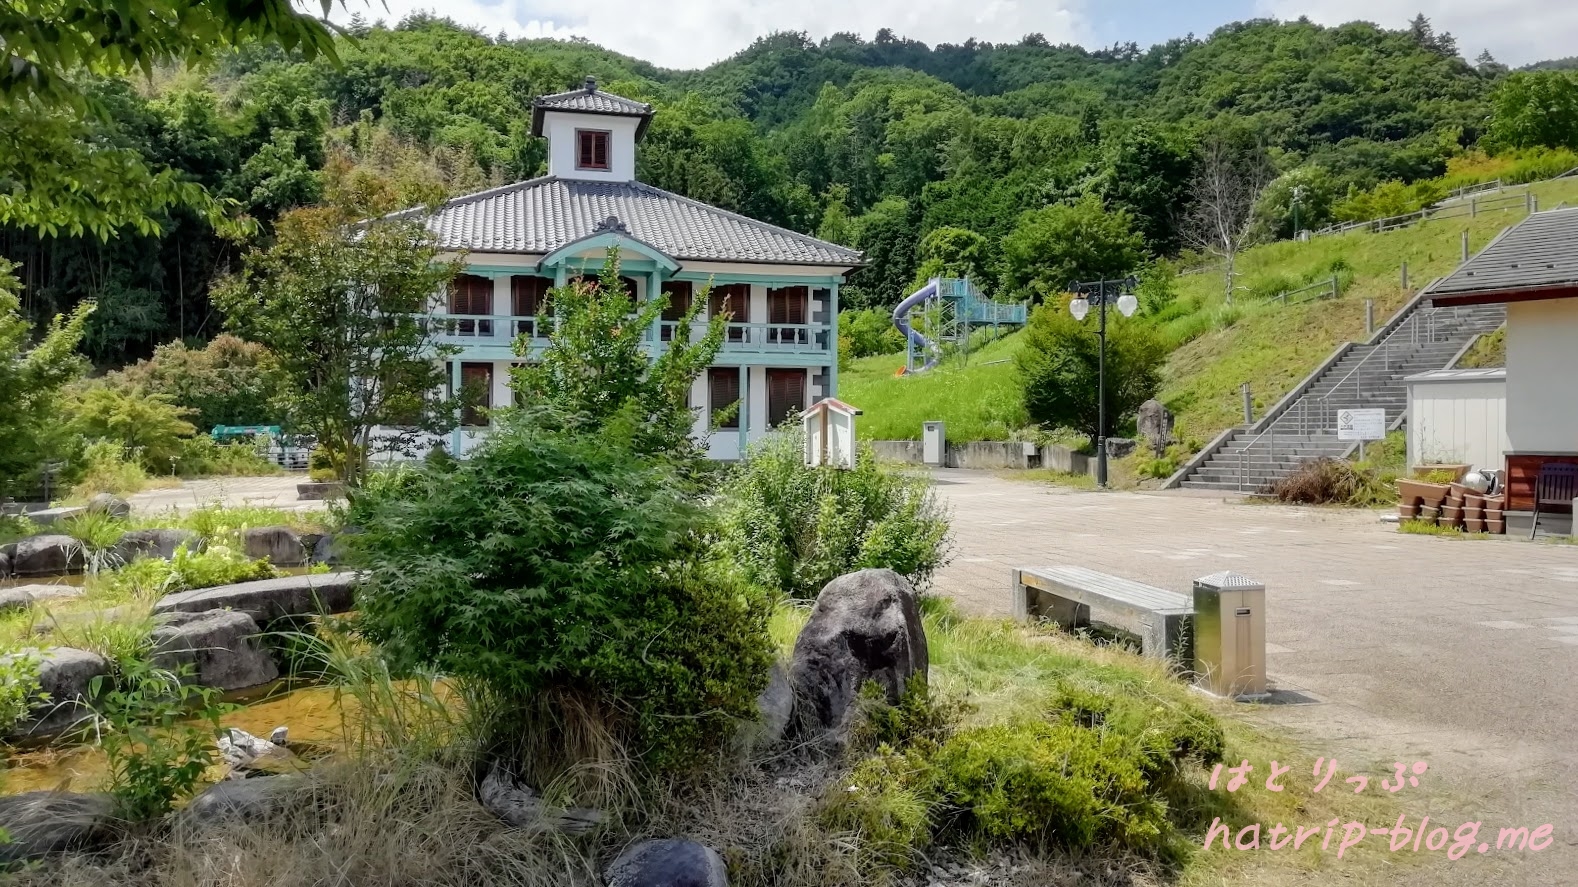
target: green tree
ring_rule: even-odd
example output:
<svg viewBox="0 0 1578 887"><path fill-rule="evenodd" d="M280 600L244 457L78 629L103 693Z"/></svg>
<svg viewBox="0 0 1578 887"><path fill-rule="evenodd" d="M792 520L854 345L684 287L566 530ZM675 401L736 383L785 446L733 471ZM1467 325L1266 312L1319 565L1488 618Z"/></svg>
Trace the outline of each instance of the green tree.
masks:
<svg viewBox="0 0 1578 887"><path fill-rule="evenodd" d="M1143 258L1143 239L1133 228L1131 217L1123 210L1107 211L1096 197L1088 197L1075 204L1061 204L1023 213L1013 231L1002 240L1004 288L1019 295L1039 300L1066 291L1072 281L1122 277L1131 272Z"/></svg>
<svg viewBox="0 0 1578 887"><path fill-rule="evenodd" d="M1492 96L1492 112L1486 140L1494 149L1516 149L1542 147L1578 149L1578 71L1564 70L1515 72L1500 81Z"/></svg>
<svg viewBox="0 0 1578 887"><path fill-rule="evenodd" d="M988 259L988 243L985 237L973 231L952 227L941 227L932 230L922 238L917 249L920 263L916 273L915 286L935 277L969 277L980 283L985 282Z"/></svg>
<svg viewBox="0 0 1578 887"><path fill-rule="evenodd" d="M192 410L191 420L200 430L219 425L280 424L276 411L282 383L276 362L266 347L223 333L198 350L178 341L159 346L152 358L107 375L106 382L116 386L141 389L167 397L172 404Z"/></svg>
<svg viewBox="0 0 1578 887"><path fill-rule="evenodd" d="M709 300L710 286L699 291L655 360L650 358L647 336L669 301L666 294L634 306L620 279L618 250L610 250L597 281L574 280L549 292L549 306L554 318L547 347L535 361L513 371L513 386L518 406L557 417L573 431L600 427L620 417L635 423L633 444L641 453L656 458L677 458L688 465L703 456L698 444L691 436L697 414L687 404L691 385L712 362L723 341L728 319L722 313L710 319L704 335L692 343L691 326ZM517 352L524 358L528 340L517 344Z"/></svg>
<svg viewBox="0 0 1578 887"><path fill-rule="evenodd" d="M197 429L186 419L193 411L174 405L168 395L147 393L137 388L113 387L97 381L83 387L66 407L72 432L88 441L111 441L134 455L145 469L158 472L171 470L171 459L181 455L181 440L192 436Z"/></svg>
<svg viewBox="0 0 1578 887"><path fill-rule="evenodd" d="M50 453L52 438L50 427L58 412L61 389L86 371L87 363L76 351L94 306L85 302L65 318L57 315L36 345L31 339L31 325L20 315L19 283L11 272L15 266L0 259L0 402L6 406L0 413L0 469L0 488L31 485Z"/></svg>
<svg viewBox="0 0 1578 887"><path fill-rule="evenodd" d="M256 41L271 41L309 56L334 53L332 36L322 23L295 9L289 0L261 0L243 4L196 0L146 0L133 5L115 0L19 0L0 7L0 145L0 221L49 233L92 233L103 239L124 226L148 233L159 229L159 211L178 205L197 206L217 218L220 208L201 188L166 169L151 168L135 150L92 144L87 115L103 110L79 75L85 70L100 75L143 73L150 77L156 67L209 59L223 50ZM332 0L322 0L325 15Z"/></svg>
<svg viewBox="0 0 1578 887"><path fill-rule="evenodd" d="M273 245L247 254L242 271L215 288L214 301L227 314L227 326L274 353L285 386L280 405L292 426L311 434L330 451L341 455L342 480L353 486L361 481L369 456L378 451L410 451L422 436L449 429L456 421L451 402L437 396L448 380L443 363L455 351L432 342L430 304L462 268L461 259L443 261L432 235L419 221L389 220L354 227L354 215L336 207L325 207L292 211L280 220ZM390 431L373 438L374 427Z"/></svg>
<svg viewBox="0 0 1578 887"><path fill-rule="evenodd" d="M1069 428L1088 435L1094 443L1099 435L1098 368L1099 341L1091 318L1084 323L1075 320L1062 305L1043 304L1034 309L1026 329L1024 347L1015 357L1023 389L1025 408L1032 421L1047 428ZM1165 342L1148 320L1124 317L1109 308L1105 367L1108 431L1157 393L1168 352Z"/></svg>

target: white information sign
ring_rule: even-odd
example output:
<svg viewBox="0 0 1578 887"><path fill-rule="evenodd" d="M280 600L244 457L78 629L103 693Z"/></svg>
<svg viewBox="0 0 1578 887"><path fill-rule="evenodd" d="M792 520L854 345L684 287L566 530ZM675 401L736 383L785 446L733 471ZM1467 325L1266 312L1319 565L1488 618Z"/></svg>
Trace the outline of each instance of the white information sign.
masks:
<svg viewBox="0 0 1578 887"><path fill-rule="evenodd" d="M1343 441L1363 441L1384 439L1386 435L1386 423L1385 410L1380 408L1368 408L1366 409L1342 409L1337 412L1337 438Z"/></svg>

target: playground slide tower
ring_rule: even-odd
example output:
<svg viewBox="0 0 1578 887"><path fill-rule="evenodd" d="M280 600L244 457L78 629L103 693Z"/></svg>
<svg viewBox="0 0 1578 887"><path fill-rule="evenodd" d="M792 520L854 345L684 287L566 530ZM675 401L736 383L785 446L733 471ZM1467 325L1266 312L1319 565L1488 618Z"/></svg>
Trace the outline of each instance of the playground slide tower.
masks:
<svg viewBox="0 0 1578 887"><path fill-rule="evenodd" d="M933 369L942 358L944 345L967 350L971 327L985 326L1024 325L1028 311L1024 305L998 303L985 298L968 278L934 278L904 300L893 310L893 323L906 339L906 366L901 374L921 373ZM929 317L932 336L928 337L916 330L910 320L911 312L918 307Z"/></svg>

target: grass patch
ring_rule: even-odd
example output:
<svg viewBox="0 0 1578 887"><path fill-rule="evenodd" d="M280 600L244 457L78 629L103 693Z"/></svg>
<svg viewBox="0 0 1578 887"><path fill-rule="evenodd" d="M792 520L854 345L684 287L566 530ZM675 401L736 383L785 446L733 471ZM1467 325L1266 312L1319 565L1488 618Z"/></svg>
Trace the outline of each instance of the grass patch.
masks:
<svg viewBox="0 0 1578 887"><path fill-rule="evenodd" d="M1459 539L1488 539L1491 535L1484 533L1469 533L1457 528L1441 526L1434 522L1418 519L1400 521L1398 528L1399 532L1407 534L1441 537Z"/></svg>
<svg viewBox="0 0 1578 887"><path fill-rule="evenodd" d="M943 420L949 441L1012 440L1028 422L1022 403L1013 356L1022 348L1022 335L1015 333L997 340L969 355L968 362L948 361L923 374L895 376L895 371L905 365L903 353L855 359L839 376L839 398L865 410L858 423L858 435L864 440L920 440L923 421Z"/></svg>
<svg viewBox="0 0 1578 887"><path fill-rule="evenodd" d="M1473 344L1456 365L1460 368L1500 368L1506 366L1506 328L1504 324L1492 333L1480 336Z"/></svg>

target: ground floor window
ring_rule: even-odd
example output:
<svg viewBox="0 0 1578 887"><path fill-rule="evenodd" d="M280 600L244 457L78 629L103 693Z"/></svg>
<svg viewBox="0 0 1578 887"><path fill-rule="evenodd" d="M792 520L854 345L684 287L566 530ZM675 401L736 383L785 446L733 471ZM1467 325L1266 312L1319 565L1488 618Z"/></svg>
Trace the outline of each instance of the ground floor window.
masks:
<svg viewBox="0 0 1578 887"><path fill-rule="evenodd" d="M769 368L766 372L768 395L768 423L770 428L775 428L782 424L791 414L802 412L805 408L806 371L802 369L775 369Z"/></svg>
<svg viewBox="0 0 1578 887"><path fill-rule="evenodd" d="M461 424L468 427L478 427L487 425L486 411L492 407L492 397L494 365L489 362L462 362L460 369L461 390L458 394L462 401Z"/></svg>
<svg viewBox="0 0 1578 887"><path fill-rule="evenodd" d="M728 419L719 424L719 417L726 410L740 400L740 369L731 367L714 367L708 369L709 403L709 422L719 428L735 430L740 429L740 411L736 409Z"/></svg>

